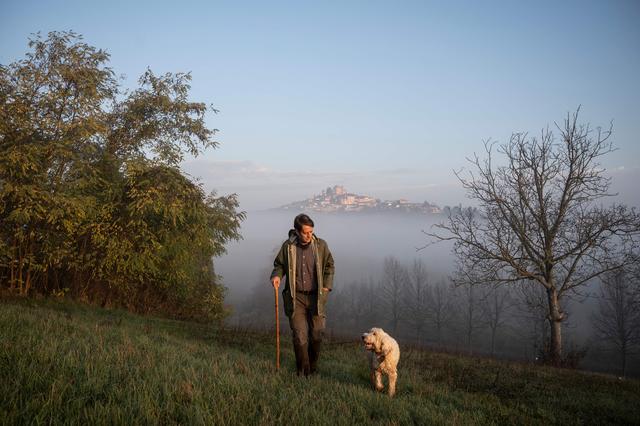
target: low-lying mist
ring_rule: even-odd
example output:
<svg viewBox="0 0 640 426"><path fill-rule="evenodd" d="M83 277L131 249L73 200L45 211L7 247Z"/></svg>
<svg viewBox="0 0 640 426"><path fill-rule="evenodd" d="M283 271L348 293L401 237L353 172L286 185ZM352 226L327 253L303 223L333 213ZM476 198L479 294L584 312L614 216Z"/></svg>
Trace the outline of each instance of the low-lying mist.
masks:
<svg viewBox="0 0 640 426"><path fill-rule="evenodd" d="M390 327L401 344L416 344L443 349L515 359L534 361L543 353L549 334L544 290L540 286L528 284L496 288L479 287L472 289L452 286L450 277L456 264L449 242L427 245L432 240L421 231L433 231L432 226L445 220L446 216L399 213L316 213L311 215L315 223L315 234L327 241L335 260L334 286L327 307L327 333L334 338L356 340L360 333L373 326ZM274 258L292 226L296 212L278 211L250 212L242 225L243 240L230 244L226 255L215 259L216 270L229 290L225 300L232 312L226 324L238 328L274 329L274 294L269 280ZM593 320L598 311L598 282L593 282L564 306L568 319L563 323L565 352L583 367L603 371L618 372L619 354L594 332ZM632 356L627 361L627 374L640 375L640 357ZM394 286L398 286L399 310L389 305ZM425 293L420 297L413 288L421 278ZM287 332L288 322L281 311L281 330ZM398 311L398 317L394 319L389 313ZM420 264L420 272L416 273L416 263Z"/></svg>
<svg viewBox="0 0 640 426"><path fill-rule="evenodd" d="M443 243L430 246L418 251L417 248L424 247L429 240L422 230L428 231L432 225L443 220L445 216L433 215L378 213L367 214L357 213L310 213L315 225L314 233L320 238L326 240L333 255L336 267L334 288L349 282L379 278L385 257L392 256L404 262L412 262L415 258L423 260L430 274L440 277L448 275L453 267L453 259L450 252L451 246ZM229 290L227 301L234 305L249 296L249 292L255 285L260 284L270 287L269 278L275 256L293 225L293 220L297 212L275 211L250 212L243 223L241 231L244 240L228 245L227 254L215 260L217 273L223 276L223 281Z"/></svg>

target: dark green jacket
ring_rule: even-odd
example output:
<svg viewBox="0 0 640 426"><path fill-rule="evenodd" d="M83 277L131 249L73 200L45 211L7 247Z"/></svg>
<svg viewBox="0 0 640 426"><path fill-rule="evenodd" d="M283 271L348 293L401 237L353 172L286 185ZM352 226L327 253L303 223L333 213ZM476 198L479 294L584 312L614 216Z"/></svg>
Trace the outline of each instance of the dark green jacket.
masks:
<svg viewBox="0 0 640 426"><path fill-rule="evenodd" d="M295 307L296 257L297 234L290 232L291 237L283 243L274 261L274 268L271 274L271 279L276 275L282 279L286 274L286 282L282 291L285 313L288 317L292 317ZM329 291L325 291L324 288L331 290L333 285L334 263L332 255L325 241L313 235L311 243L316 265L318 288L318 303L317 307L318 315L325 316L325 306L328 296Z"/></svg>

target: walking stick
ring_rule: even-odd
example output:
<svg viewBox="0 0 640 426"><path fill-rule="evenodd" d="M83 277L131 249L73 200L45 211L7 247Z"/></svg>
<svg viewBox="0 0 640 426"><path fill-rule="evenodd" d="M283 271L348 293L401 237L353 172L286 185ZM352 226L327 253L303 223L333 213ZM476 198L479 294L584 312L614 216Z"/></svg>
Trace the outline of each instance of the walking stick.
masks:
<svg viewBox="0 0 640 426"><path fill-rule="evenodd" d="M276 370L279 371L280 363L280 347L279 324L279 317L278 294L278 287L274 285L275 299L275 311L276 333Z"/></svg>

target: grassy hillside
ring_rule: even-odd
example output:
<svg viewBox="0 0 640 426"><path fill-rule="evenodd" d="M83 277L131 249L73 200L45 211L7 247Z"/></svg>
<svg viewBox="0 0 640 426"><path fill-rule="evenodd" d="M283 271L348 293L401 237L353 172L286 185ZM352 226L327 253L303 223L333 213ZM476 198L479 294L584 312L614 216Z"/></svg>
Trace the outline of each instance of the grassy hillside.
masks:
<svg viewBox="0 0 640 426"><path fill-rule="evenodd" d="M358 344L327 344L322 356L319 375L308 379L298 378L293 371L293 354L288 339L282 343L282 367L279 373L274 372L273 339L267 335L216 329L196 324L138 316L63 302L23 300L4 300L0 307L0 424L60 423L101 424L393 424L626 424L640 422L640 382L635 380L622 381L612 377L405 349L401 358L397 397L393 399L373 391L369 386L366 359Z"/></svg>

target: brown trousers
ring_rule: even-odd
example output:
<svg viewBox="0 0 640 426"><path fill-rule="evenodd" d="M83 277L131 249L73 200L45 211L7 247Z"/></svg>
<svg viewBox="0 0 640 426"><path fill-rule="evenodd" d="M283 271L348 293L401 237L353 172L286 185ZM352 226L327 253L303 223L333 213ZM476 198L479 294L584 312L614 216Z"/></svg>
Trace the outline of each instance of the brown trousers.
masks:
<svg viewBox="0 0 640 426"><path fill-rule="evenodd" d="M292 331L293 342L296 359L297 373L307 375L316 371L318 359L325 328L325 317L317 315L317 294L307 295L298 292L296 296L294 313L289 319L290 326Z"/></svg>

